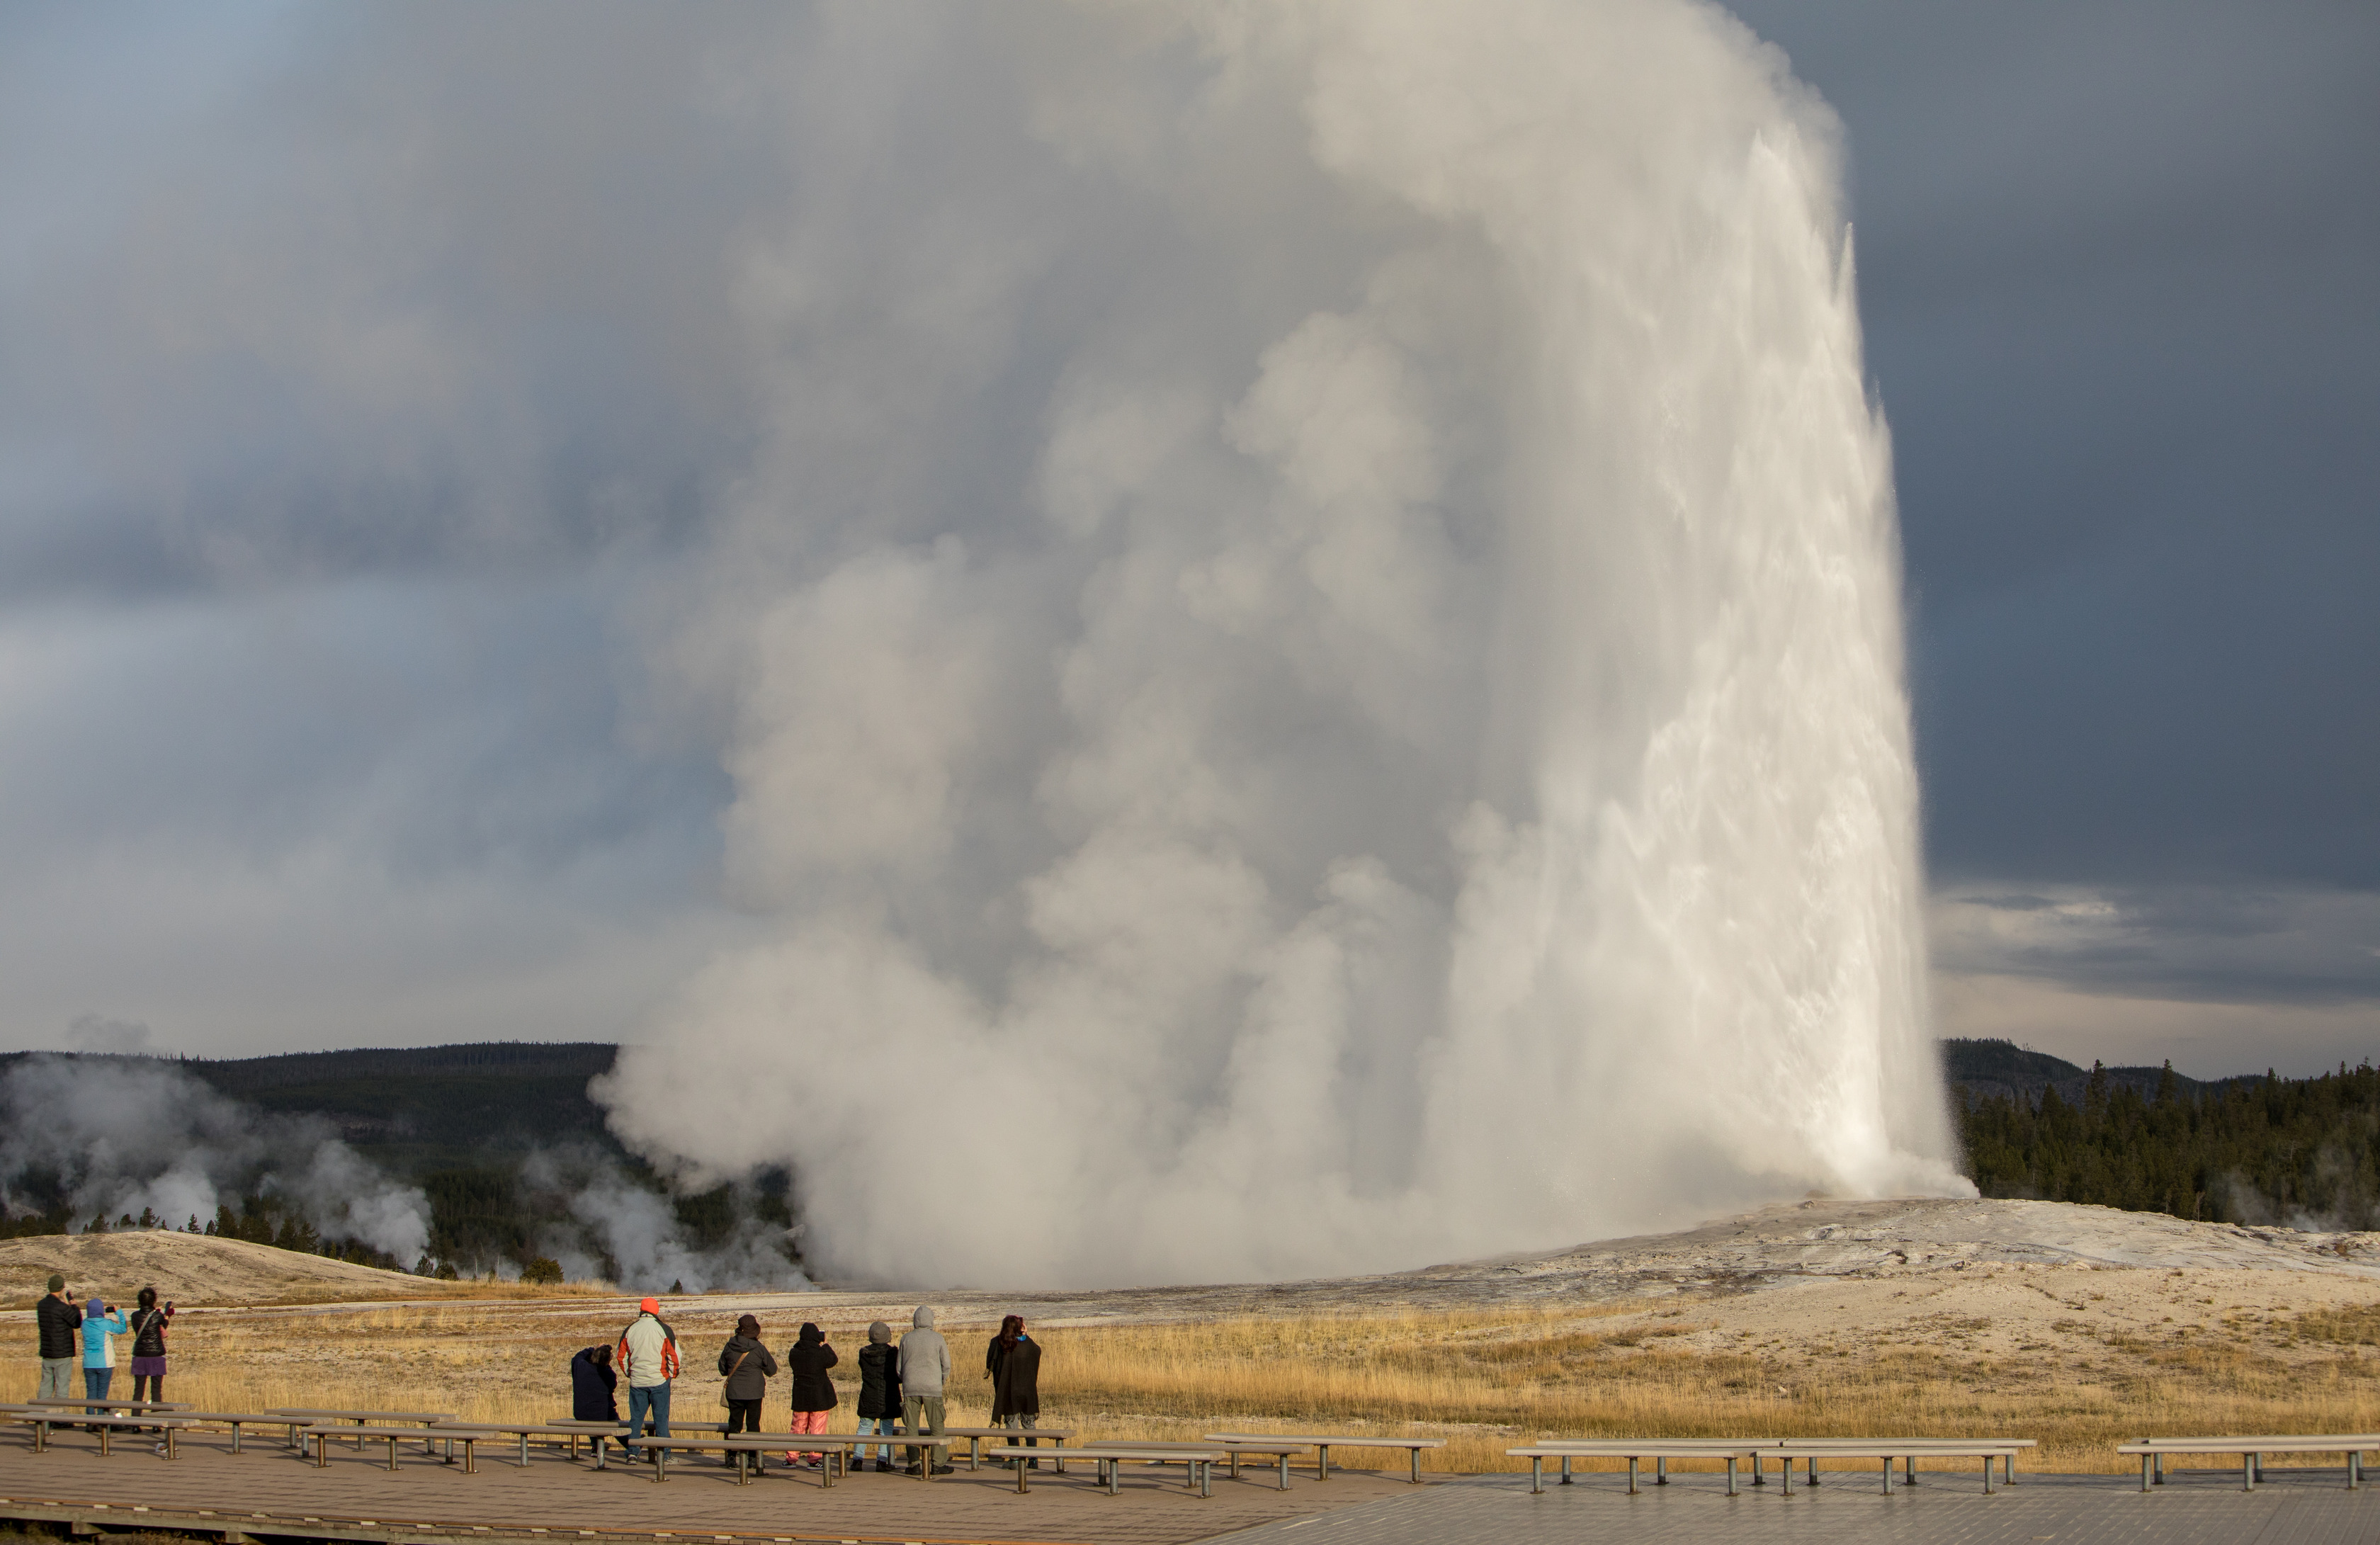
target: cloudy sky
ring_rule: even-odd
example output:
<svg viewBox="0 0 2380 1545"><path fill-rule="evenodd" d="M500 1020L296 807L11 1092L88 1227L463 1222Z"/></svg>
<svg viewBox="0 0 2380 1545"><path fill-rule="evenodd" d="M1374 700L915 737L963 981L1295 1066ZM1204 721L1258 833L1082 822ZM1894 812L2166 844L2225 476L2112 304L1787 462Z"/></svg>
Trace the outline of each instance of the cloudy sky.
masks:
<svg viewBox="0 0 2380 1545"><path fill-rule="evenodd" d="M749 347L759 270L802 221L912 219L917 253L931 254L937 214L987 196L960 123L966 80L906 76L897 38L858 87L805 66L833 18L783 7L656 8L14 6L0 9L0 1044L244 1053L329 1045L633 1036L675 983L760 927L720 833L735 790L720 758L722 704L671 674L715 531L758 479L778 385ZM2010 1036L2071 1057L2302 1071L2380 1050L2380 517L2379 352L2380 11L2346 6L1779 4L1737 7L1843 118L1871 378L1893 430L1905 541L1941 1029ZM838 136L906 147L898 186L837 176Z"/></svg>

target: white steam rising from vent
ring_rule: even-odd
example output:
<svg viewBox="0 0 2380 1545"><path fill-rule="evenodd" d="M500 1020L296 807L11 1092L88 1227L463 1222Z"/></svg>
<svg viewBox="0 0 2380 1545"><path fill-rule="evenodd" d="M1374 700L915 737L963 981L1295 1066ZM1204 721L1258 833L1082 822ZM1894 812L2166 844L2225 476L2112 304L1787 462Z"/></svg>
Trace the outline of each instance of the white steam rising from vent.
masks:
<svg viewBox="0 0 2380 1545"><path fill-rule="evenodd" d="M213 1221L220 1205L238 1209L245 1198L262 1195L293 1210L326 1239L359 1241L411 1268L430 1241L430 1207L420 1188L397 1183L354 1151L321 1117L273 1113L233 1101L175 1064L147 1058L62 1057L35 1054L0 1067L0 1211L39 1211L30 1190L64 1198L73 1223L152 1210L169 1227Z"/></svg>
<svg viewBox="0 0 2380 1545"><path fill-rule="evenodd" d="M1866 397L1833 118L1769 51L1717 9L1676 0L1462 6L1380 2L1350 6L842 11L782 74L788 134L811 148L800 205L752 238L741 300L778 413L733 528L688 586L666 658L715 713L738 794L726 828L736 894L783 923L777 943L720 958L599 1089L624 1139L696 1178L786 1162L797 1172L810 1257L831 1274L992 1284L1233 1279L1370 1270L1604 1235L1812 1186L1854 1194L1961 1191L1927 1032L1916 818L1887 434Z"/></svg>

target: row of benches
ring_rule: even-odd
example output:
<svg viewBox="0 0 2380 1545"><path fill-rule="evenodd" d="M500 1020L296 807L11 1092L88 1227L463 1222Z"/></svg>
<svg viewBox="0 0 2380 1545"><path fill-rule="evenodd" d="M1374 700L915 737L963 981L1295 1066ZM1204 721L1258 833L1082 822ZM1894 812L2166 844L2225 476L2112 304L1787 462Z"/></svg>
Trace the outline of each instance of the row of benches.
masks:
<svg viewBox="0 0 2380 1545"><path fill-rule="evenodd" d="M1073 1429L1036 1429L1030 1436L1049 1448L1025 1447L1014 1429L952 1428L915 1440L875 1434L726 1434L723 1422L689 1422L666 1438L638 1434L634 1444L651 1453L655 1482L664 1481L671 1452L714 1452L734 1462L740 1484L749 1484L766 1453L790 1449L824 1454L821 1482L829 1487L846 1472L854 1451L872 1444L927 1450L926 1478L955 1439L968 1442L971 1468L987 1457L1014 1463L1019 1492L1029 1486L1026 1461L1050 1457L1061 1475L1068 1457L1094 1462L1103 1489L1115 1492L1122 1463L1184 1464L1186 1482L1208 1496L1213 1465L1227 1464L1235 1479L1243 1458L1261 1456L1278 1466L1281 1489L1287 1490L1291 1458L1315 1450L1317 1478L1329 1478L1330 1447L1404 1448L1416 1484L1422 1451L1443 1446L1443 1440L1318 1434L1215 1433L1197 1442L1108 1442L1065 1449ZM459 1443L465 1473L476 1473L476 1443L499 1437L518 1443L518 1463L526 1467L533 1437L565 1442L574 1460L581 1440L592 1441L601 1468L604 1439L629 1442L624 1424L561 1420L516 1424L464 1422L451 1413L278 1408L260 1413L200 1412L184 1404L50 1400L0 1406L0 1418L31 1424L36 1452L45 1449L52 1426L95 1428L104 1454L113 1432L128 1429L161 1429L168 1457L175 1457L177 1433L191 1425L228 1426L237 1454L244 1426L282 1426L288 1442L327 1466L329 1439L384 1442L393 1471L399 1443L419 1441L434 1455L442 1443L450 1463ZM1803 1462L1807 1485L1819 1485L1818 1461L1879 1461L1882 1488L1890 1491L1894 1461L1903 1465L1903 1485L1917 1485L1917 1458L1981 1460L1985 1492L1991 1493L1995 1461L2005 1485L2015 1484L2013 1459L2035 1442L2017 1439L1553 1439L1505 1451L1531 1461L1533 1493L1542 1493L1546 1461L1558 1462L1560 1484L1571 1484L1573 1462L1592 1458L1625 1460L1631 1494L1637 1492L1642 1463L1656 1465L1655 1485L1667 1485L1670 1460L1723 1461L1730 1496L1737 1493L1739 1465L1749 1465L1753 1486L1767 1485L1763 1463L1774 1460L1789 1494L1796 1459ZM2162 1438L2119 1445L2119 1454L2141 1458L2143 1491L2164 1483L2166 1460L2172 1455L2240 1454L2244 1489L2253 1490L2267 1454L2344 1454L2349 1490L2361 1487L2363 1452L2380 1450L2380 1434Z"/></svg>
<svg viewBox="0 0 2380 1545"><path fill-rule="evenodd" d="M927 1452L920 1473L929 1478L957 1440L969 1443L969 1466L978 1468L985 1457L1015 1462L1017 1490L1029 1489L1028 1462L1048 1458L1062 1475L1069 1457L1092 1462L1104 1489L1114 1494L1123 1463L1184 1464L1187 1484L1210 1496L1212 1466L1225 1463L1235 1478L1243 1458L1260 1457L1277 1466L1281 1489L1288 1489L1290 1459L1314 1450L1318 1479L1329 1478L1332 1446L1408 1450L1412 1482L1420 1483L1420 1452L1445 1446L1443 1440L1322 1434L1210 1434L1197 1443L1110 1442L1067 1448L1073 1429L952 1427L913 1438L879 1434L727 1433L723 1422L674 1423L671 1437L634 1434L633 1447L650 1454L655 1482L665 1481L671 1454L715 1453L735 1465L740 1484L749 1484L770 1451L823 1453L822 1484L831 1486L846 1472L854 1451L877 1444ZM204 1412L178 1403L141 1403L103 1400L44 1400L0 1406L0 1419L31 1425L36 1452L46 1449L51 1428L96 1427L104 1454L112 1433L128 1429L162 1430L168 1457L175 1457L178 1432L196 1426L229 1427L236 1454L246 1426L275 1426L319 1467L326 1466L332 1440L385 1442L387 1466L395 1469L399 1444L416 1442L451 1464L459 1445L465 1473L476 1473L477 1443L500 1437L518 1443L520 1466L528 1465L532 1438L565 1442L574 1460L582 1440L593 1442L598 1468L604 1465L604 1439L632 1447L625 1424L568 1420L513 1424L467 1422L449 1413L281 1407L256 1413Z"/></svg>

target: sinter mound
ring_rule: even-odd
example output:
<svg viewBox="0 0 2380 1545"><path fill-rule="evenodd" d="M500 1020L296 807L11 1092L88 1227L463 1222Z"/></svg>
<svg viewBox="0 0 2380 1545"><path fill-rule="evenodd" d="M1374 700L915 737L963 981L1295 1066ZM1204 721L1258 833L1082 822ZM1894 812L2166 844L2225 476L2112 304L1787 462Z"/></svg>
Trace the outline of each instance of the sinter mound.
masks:
<svg viewBox="0 0 2380 1545"><path fill-rule="evenodd" d="M0 1301L20 1307L40 1297L52 1272L65 1275L68 1291L79 1302L97 1292L111 1302L129 1306L140 1286L154 1285L162 1298L186 1304L229 1305L331 1299L370 1299L435 1291L438 1285L403 1271L385 1271L251 1243L164 1230L37 1236L0 1240Z"/></svg>

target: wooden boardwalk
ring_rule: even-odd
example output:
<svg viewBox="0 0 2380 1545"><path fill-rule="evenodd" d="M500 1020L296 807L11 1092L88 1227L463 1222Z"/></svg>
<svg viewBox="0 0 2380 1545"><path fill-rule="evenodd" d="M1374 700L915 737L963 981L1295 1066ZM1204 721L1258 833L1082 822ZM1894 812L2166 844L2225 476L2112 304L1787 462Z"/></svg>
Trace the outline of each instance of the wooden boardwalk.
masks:
<svg viewBox="0 0 2380 1545"><path fill-rule="evenodd" d="M237 1457L225 1435L185 1434L177 1460L166 1461L143 1442L127 1441L103 1460L92 1437L61 1430L47 1454L34 1454L25 1429L0 1429L0 1515L103 1523L108 1529L192 1529L271 1539L294 1536L384 1542L565 1539L613 1535L691 1540L988 1541L1086 1545L1172 1545L1415 1491L1402 1476L1334 1470L1327 1482L1295 1473L1285 1494L1269 1467L1255 1466L1235 1482L1218 1475L1210 1500L1185 1490L1175 1472L1127 1468L1122 1496L1097 1491L1091 1465L1072 1466L1063 1478L1045 1468L1021 1497L1009 1472L989 1466L925 1481L904 1475L856 1474L825 1490L815 1472L771 1469L747 1488L719 1466L674 1460L666 1483L653 1484L649 1467L614 1465L603 1471L540 1447L522 1470L501 1444L481 1450L478 1474L467 1476L407 1445L392 1475L382 1448L333 1444L328 1468L319 1469L276 1442L254 1436Z"/></svg>

